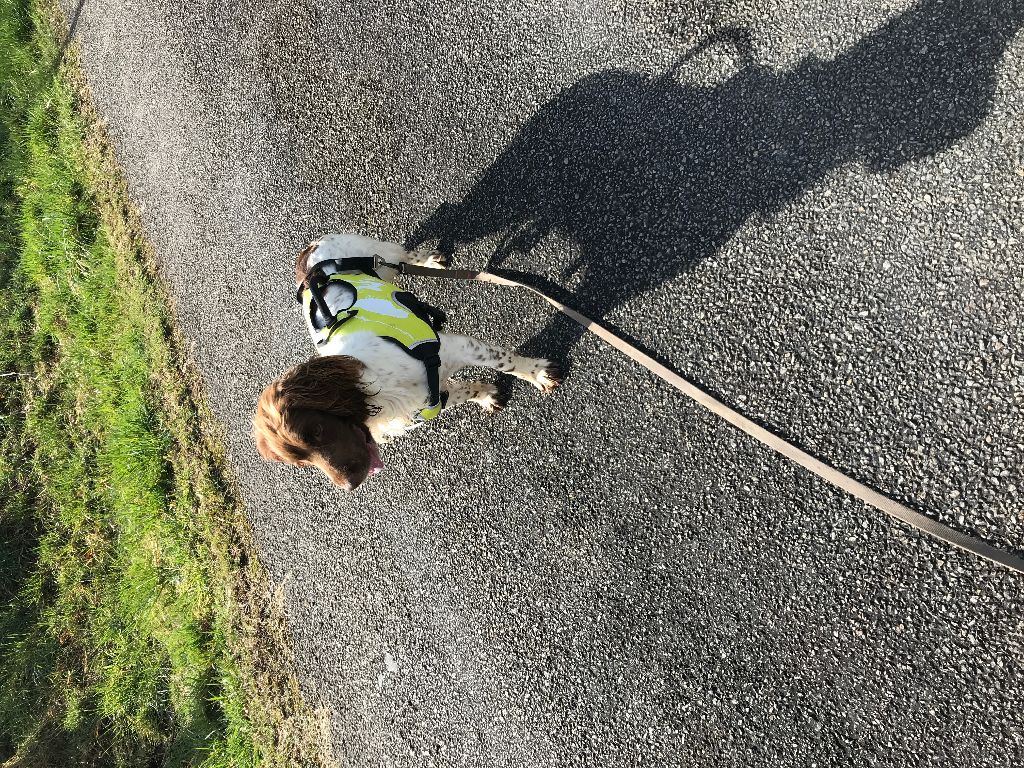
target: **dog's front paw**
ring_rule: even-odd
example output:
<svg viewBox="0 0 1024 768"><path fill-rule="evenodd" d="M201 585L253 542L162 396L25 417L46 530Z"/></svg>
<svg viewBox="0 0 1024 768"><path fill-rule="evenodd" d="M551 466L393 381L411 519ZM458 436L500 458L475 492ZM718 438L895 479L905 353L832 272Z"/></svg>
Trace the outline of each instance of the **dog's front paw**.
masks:
<svg viewBox="0 0 1024 768"><path fill-rule="evenodd" d="M559 365L543 359L538 361L540 368L534 375L533 380L534 385L543 393L549 393L561 383L561 371Z"/></svg>
<svg viewBox="0 0 1024 768"><path fill-rule="evenodd" d="M433 251L425 263L425 266L432 268L443 269L448 269L451 264L451 255L437 251Z"/></svg>
<svg viewBox="0 0 1024 768"><path fill-rule="evenodd" d="M440 269L448 269L451 263L451 255L439 249L435 249L424 246L421 246L410 253L413 257L413 263L429 268Z"/></svg>
<svg viewBox="0 0 1024 768"><path fill-rule="evenodd" d="M501 399L497 394L490 394L474 400L482 410L488 413L496 413L504 409L506 402Z"/></svg>
<svg viewBox="0 0 1024 768"><path fill-rule="evenodd" d="M479 405L482 410L489 413L495 413L503 409L507 403L507 396L500 392L496 386L489 383L479 382L475 384L469 399Z"/></svg>

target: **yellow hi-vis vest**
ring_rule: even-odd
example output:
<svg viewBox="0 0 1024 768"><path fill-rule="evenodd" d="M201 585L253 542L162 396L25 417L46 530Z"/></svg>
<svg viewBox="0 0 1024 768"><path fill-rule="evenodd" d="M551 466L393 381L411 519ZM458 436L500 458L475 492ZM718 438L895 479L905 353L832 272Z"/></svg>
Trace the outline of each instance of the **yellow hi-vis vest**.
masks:
<svg viewBox="0 0 1024 768"><path fill-rule="evenodd" d="M422 309L423 305L411 294L390 283L368 274L347 272L322 275L302 291L302 301L305 314L314 329L318 346L326 344L329 340L359 332L370 332L401 347L408 354L423 363L426 369L429 393L425 407L416 414L415 419L425 421L435 418L441 410L445 399L439 391L438 373L440 344L437 335ZM317 318L325 313L316 301L313 291L319 292L332 282L344 282L354 291L355 299L353 304L332 318L326 318L326 325L318 328Z"/></svg>

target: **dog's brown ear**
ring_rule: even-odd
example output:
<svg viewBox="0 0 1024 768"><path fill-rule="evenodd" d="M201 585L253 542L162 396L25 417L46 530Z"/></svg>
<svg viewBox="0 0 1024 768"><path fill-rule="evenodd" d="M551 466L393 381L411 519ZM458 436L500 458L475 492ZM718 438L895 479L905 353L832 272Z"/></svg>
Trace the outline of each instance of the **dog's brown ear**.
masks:
<svg viewBox="0 0 1024 768"><path fill-rule="evenodd" d="M354 358L346 356L315 357L294 367L266 387L260 397L253 420L253 433L258 451L267 460L294 463L306 459L314 447L304 435L299 412L323 412L353 424L364 424L375 411L359 382L363 364Z"/></svg>
<svg viewBox="0 0 1024 768"><path fill-rule="evenodd" d="M295 268L295 284L298 285L303 283L308 272L308 260L310 256L315 250L319 244L319 241L313 241L298 253L296 257Z"/></svg>
<svg viewBox="0 0 1024 768"><path fill-rule="evenodd" d="M367 394L360 386L360 376L364 368L360 361L350 356L339 355L313 358L291 369L276 381L278 396L286 407L326 412L342 419L363 424L372 413Z"/></svg>

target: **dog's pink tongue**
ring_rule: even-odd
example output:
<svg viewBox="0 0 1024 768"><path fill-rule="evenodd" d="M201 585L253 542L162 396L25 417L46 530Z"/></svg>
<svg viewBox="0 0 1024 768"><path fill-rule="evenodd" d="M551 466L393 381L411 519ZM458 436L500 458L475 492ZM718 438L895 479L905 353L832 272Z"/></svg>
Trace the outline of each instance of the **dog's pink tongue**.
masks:
<svg viewBox="0 0 1024 768"><path fill-rule="evenodd" d="M384 465L380 455L378 447L375 441L369 439L368 444L370 463L369 476L373 476L381 471L384 467Z"/></svg>

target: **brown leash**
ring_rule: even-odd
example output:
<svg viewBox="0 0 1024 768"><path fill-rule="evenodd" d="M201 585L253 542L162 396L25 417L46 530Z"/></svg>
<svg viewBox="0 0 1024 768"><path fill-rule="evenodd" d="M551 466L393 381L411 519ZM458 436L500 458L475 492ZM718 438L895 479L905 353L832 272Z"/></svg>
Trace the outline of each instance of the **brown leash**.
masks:
<svg viewBox="0 0 1024 768"><path fill-rule="evenodd" d="M754 422L705 392L696 385L574 309L530 286L486 271L433 269L403 263L395 266L402 274L455 280L484 282L509 287L524 288L536 294L577 323L688 396L699 404L744 432L812 473L868 504L936 538L1020 573L1024 573L1024 559L994 547L976 538L946 526L895 501L828 465Z"/></svg>

